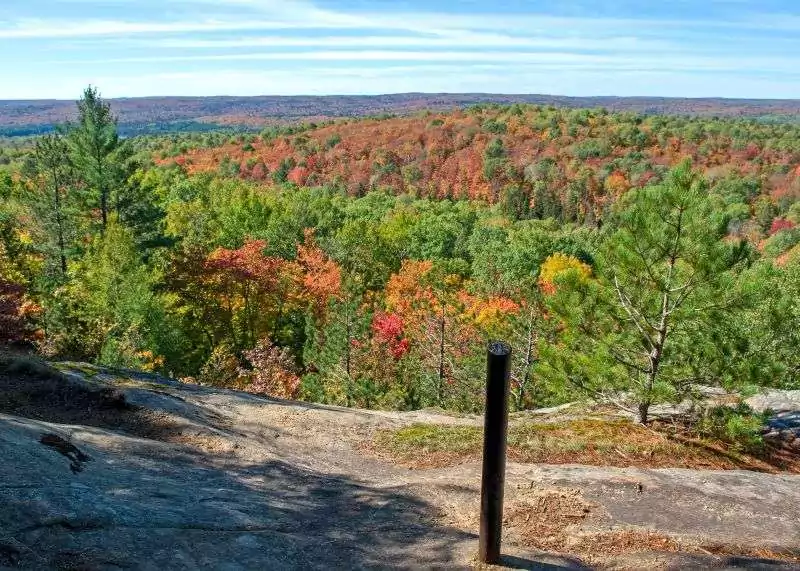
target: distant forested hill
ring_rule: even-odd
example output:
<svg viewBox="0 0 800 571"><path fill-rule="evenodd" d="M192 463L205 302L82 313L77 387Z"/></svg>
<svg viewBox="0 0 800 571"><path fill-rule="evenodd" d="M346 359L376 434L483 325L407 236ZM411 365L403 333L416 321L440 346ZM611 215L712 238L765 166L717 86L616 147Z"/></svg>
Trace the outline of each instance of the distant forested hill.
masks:
<svg viewBox="0 0 800 571"><path fill-rule="evenodd" d="M122 131L137 134L144 132L200 130L209 129L208 125L233 125L259 127L271 122L324 117L358 117L387 114L406 114L426 109L442 111L479 103L528 103L577 108L603 107L613 111L629 111L648 114L677 114L761 117L765 119L796 120L800 117L800 100L767 100L708 98L700 99L645 97L568 97L532 94L523 95L475 94L434 94L409 93L371 96L156 97L115 99L110 102L119 119ZM31 135L50 130L53 125L71 118L75 111L74 102L61 100L33 100L29 101L0 101L0 135Z"/></svg>
<svg viewBox="0 0 800 571"><path fill-rule="evenodd" d="M750 201L763 194L765 203L791 203L800 192L798 126L786 123L765 123L746 118L724 119L655 116L582 109L556 109L539 106L513 106L475 105L466 110L443 113L419 113L413 116L377 119L341 120L314 127L308 125L264 130L260 137L244 135L192 146L173 144L158 155L162 165L177 163L190 174L208 173L256 181L287 182L300 186L333 186L354 197L378 189L433 199L471 199L504 204L507 210L525 218L564 218L569 221L594 221L626 191L658 182L669 168L688 158L714 182L724 181ZM763 214L763 226L771 223L771 214Z"/></svg>

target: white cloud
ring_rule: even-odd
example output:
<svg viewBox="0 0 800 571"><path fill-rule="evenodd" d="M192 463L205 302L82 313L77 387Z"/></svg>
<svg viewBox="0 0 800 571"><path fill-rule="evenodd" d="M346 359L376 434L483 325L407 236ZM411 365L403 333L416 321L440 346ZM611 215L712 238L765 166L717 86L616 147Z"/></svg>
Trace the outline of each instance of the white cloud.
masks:
<svg viewBox="0 0 800 571"><path fill-rule="evenodd" d="M319 28L340 28L339 24L318 22L312 25L299 19L295 20L284 20L276 19L264 20L242 19L210 19L163 22L156 21L93 20L89 19L77 21L67 20L23 19L0 26L0 39L49 38L76 38L98 36L112 36L146 34L163 34L205 32Z"/></svg>
<svg viewBox="0 0 800 571"><path fill-rule="evenodd" d="M709 88L704 94L720 94L714 88L732 85L735 76L749 89L728 94L744 96L775 86L775 96L798 93L797 55L800 37L785 32L800 30L798 17L764 14L745 20L742 11L736 11L740 20L662 20L642 18L562 17L538 13L503 14L500 8L490 14L467 13L456 5L447 13L403 9L404 3L386 3L387 12L321 8L314 0L102 0L102 4L130 5L131 10L108 10L107 14L140 13L142 19L31 18L0 22L0 41L7 52L20 53L8 64L17 81L3 84L0 98L27 93L73 97L86 82L100 85L118 95L186 93L211 94L227 91L238 94L275 93L366 93L400 91L531 91L578 94L630 89L641 94L668 93L682 86L689 91ZM75 4L72 11L101 0L58 0ZM767 43L761 33L750 35L752 29L776 31ZM777 78L767 83L764 74ZM168 11L172 19L159 18Z"/></svg>
<svg viewBox="0 0 800 571"><path fill-rule="evenodd" d="M631 53L615 54L560 52L461 50L436 51L404 50L345 50L278 51L246 53L129 57L92 60L57 60L50 63L62 65L82 65L144 63L210 62L294 62L299 61L354 62L458 62L469 64L480 62L493 62L515 65L507 70L516 74L516 65L522 64L543 66L548 65L567 67L595 66L598 71L610 71L623 69L638 70L713 71L740 71L744 69L755 69L764 72L797 74L795 58L712 57L684 55L662 59L656 59L646 54Z"/></svg>
<svg viewBox="0 0 800 571"><path fill-rule="evenodd" d="M247 21L216 21L212 20L189 22L133 22L112 20L60 21L36 20L22 20L9 27L0 28L0 38L9 39L38 38L60 38L102 36L115 36L129 34L155 34L196 32L221 30L226 31L268 29L272 23Z"/></svg>
<svg viewBox="0 0 800 571"><path fill-rule="evenodd" d="M295 37L276 36L244 37L224 39L182 38L157 39L148 41L130 40L122 40L118 43L143 47L178 49L223 49L253 47L322 47L333 48L378 47L394 48L411 47L450 48L534 48L598 50L676 50L676 46L666 42L642 40L634 37L619 37L600 40L582 37L524 37L493 34L465 34L457 37L389 36L337 36Z"/></svg>
<svg viewBox="0 0 800 571"><path fill-rule="evenodd" d="M258 30L301 29L311 30L326 29L373 31L386 30L468 41L473 39L514 38L510 34L526 37L572 38L576 37L593 38L600 41L622 37L633 38L644 36L669 36L670 30L712 27L800 30L800 19L793 17L782 18L766 16L746 21L677 21L609 18L573 18L531 14L505 15L464 15L427 12L391 13L346 13L323 10L305 2L257 2L253 0L224 0L229 3L234 1L258 8L259 18L246 14L237 18L202 17L202 11L198 11L199 18L195 20L164 21L148 20L137 21L84 19L76 20L29 18L0 23L0 39L83 37Z"/></svg>

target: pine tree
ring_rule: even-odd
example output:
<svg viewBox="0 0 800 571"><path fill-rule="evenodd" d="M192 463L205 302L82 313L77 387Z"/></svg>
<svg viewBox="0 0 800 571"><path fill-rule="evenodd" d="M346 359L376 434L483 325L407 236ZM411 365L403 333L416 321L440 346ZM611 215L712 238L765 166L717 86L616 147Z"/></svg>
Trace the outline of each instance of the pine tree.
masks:
<svg viewBox="0 0 800 571"><path fill-rule="evenodd" d="M104 232L108 222L109 214L114 207L113 199L120 177L119 167L114 156L120 144L117 128L117 119L112 113L109 103L102 100L96 88L88 87L77 104L79 114L77 123L68 126L69 138L72 151L72 160L85 188L88 207L100 209L101 227Z"/></svg>
<svg viewBox="0 0 800 571"><path fill-rule="evenodd" d="M56 268L62 279L66 276L68 260L74 252L78 226L78 211L75 192L76 188L75 172L71 158L69 146L60 134L45 135L36 142L31 162L27 165L28 191L24 196L31 210L39 233L38 245L47 260L52 260L50 266Z"/></svg>
<svg viewBox="0 0 800 571"><path fill-rule="evenodd" d="M735 277L743 259L743 245L724 242L726 222L714 214L707 196L704 180L685 163L671 171L664 184L635 191L626 197L615 231L605 244L597 279L591 279L579 268L567 268L556 277L550 306L563 321L560 347L554 360L562 377L595 396L612 399L623 408L629 406L643 424L648 421L650 407L658 402L682 399L697 383L718 384L712 369L714 355L704 354L702 359L694 357L708 345L704 342L719 330L719 323L730 316L736 300L731 298Z"/></svg>

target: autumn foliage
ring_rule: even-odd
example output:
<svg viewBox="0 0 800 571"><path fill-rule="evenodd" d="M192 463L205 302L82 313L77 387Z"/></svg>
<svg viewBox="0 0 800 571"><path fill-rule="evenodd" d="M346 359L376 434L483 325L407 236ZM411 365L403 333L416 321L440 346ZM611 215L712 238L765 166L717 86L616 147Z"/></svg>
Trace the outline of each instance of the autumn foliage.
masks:
<svg viewBox="0 0 800 571"><path fill-rule="evenodd" d="M631 276L624 296L614 295L614 271L635 258L665 251L662 244L636 253L636 240L618 250L630 254L609 262L609 243L631 219L632 205L641 204L649 228L658 227L661 202L648 200L657 191L674 199L673 187L691 172L690 192L703 204L696 229L701 262L743 261L720 278L726 293L748 292L742 323L714 318L669 343L708 331L702 343L689 342L668 356L693 367L725 354L708 383L768 374L771 383L788 386L796 372L796 268L800 215L800 127L789 122L612 113L602 109L483 105L449 112L267 127L261 134L222 132L119 140L113 116L99 126L83 120L82 141L106 134L117 147L106 155L101 181L86 150L68 145L52 156L14 150L14 165L0 165L0 244L9 254L11 272L0 272L0 344L27 339L31 320L40 325L52 354L111 365L142 368L269 396L370 408L414 409L432 406L478 412L483 404L486 342L507 339L514 347L511 369L513 407L520 409L572 401L587 382L600 379L605 391L630 371L644 370L613 347L635 341L615 304L629 299L648 279ZM590 324L601 328L607 344L589 360ZM697 286L683 262L676 264L675 289ZM711 291L701 307L713 307L717 293ZM584 318L581 312L595 311L600 318ZM97 216L105 197L105 216Z"/></svg>
<svg viewBox="0 0 800 571"><path fill-rule="evenodd" d="M277 398L290 399L296 397L300 382L300 377L294 372L295 366L288 349L275 346L270 340L265 338L258 341L255 347L244 352L244 357L250 363L251 369L244 368L240 371L245 380L245 389L251 392Z"/></svg>
<svg viewBox="0 0 800 571"><path fill-rule="evenodd" d="M315 242L313 230L305 229L305 242L297 247L297 262L302 270L302 283L305 293L317 316L323 313L329 300L341 296L342 276L341 268L333 261L326 254Z"/></svg>
<svg viewBox="0 0 800 571"><path fill-rule="evenodd" d="M28 329L25 322L24 300L23 295L25 290L22 286L0 279L0 346L10 345L24 341L27 337Z"/></svg>
<svg viewBox="0 0 800 571"><path fill-rule="evenodd" d="M786 219L782 218L775 218L771 224L769 230L769 235L771 236L781 231L785 230L789 230L793 229L796 225L792 222Z"/></svg>
<svg viewBox="0 0 800 571"><path fill-rule="evenodd" d="M42 309L27 295L26 288L23 284L18 272L11 267L3 245L0 242L0 347L21 344L35 340L41 334L33 328L33 322Z"/></svg>
<svg viewBox="0 0 800 571"><path fill-rule="evenodd" d="M239 178L285 182L299 186L330 185L357 197L375 188L437 199L469 199L493 202L507 200L512 188L522 193L523 208L546 214L553 211L549 201L556 201L558 210L588 220L628 190L645 186L670 167L687 158L713 176L761 177L765 184L764 193L776 198L800 191L796 181L797 159L790 149L762 141L774 135L764 126L758 140L736 139L736 130L702 129L688 119L666 128L660 118L627 117L623 119L602 110L571 110L517 106L509 108L486 106L462 111L377 120L344 121L292 135L256 139L246 145L232 141L217 147L197 149L160 162L182 164L188 173L218 172L223 163L239 164Z"/></svg>
<svg viewBox="0 0 800 571"><path fill-rule="evenodd" d="M558 276L568 271L575 271L581 280L587 280L591 275L592 271L590 266L571 256L560 252L556 252L547 258L543 263L540 269L539 284L543 292L548 293L553 293L556 289L555 281Z"/></svg>
<svg viewBox="0 0 800 571"><path fill-rule="evenodd" d="M372 329L373 337L376 343L385 347L390 356L396 360L400 359L408 352L410 344L410 340L404 336L404 324L402 320L398 315L380 312L375 314L372 324Z"/></svg>

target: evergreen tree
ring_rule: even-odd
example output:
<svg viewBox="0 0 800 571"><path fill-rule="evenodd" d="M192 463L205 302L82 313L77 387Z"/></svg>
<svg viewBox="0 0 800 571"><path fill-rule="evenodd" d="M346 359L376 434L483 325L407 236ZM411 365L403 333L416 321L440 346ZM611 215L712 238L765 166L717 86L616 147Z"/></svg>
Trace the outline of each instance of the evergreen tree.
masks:
<svg viewBox="0 0 800 571"><path fill-rule="evenodd" d="M71 281L65 292L70 300L71 320L79 325L77 332L83 337L83 345L93 359L103 364L152 369L162 369L180 358L183 339L173 325L162 302L153 290L155 280L149 268L141 261L130 232L111 218L104 234L96 238L87 255L71 272Z"/></svg>
<svg viewBox="0 0 800 571"><path fill-rule="evenodd" d="M358 357L361 341L367 329L370 315L364 306L363 287L355 281L350 280L345 283L340 296L329 299L326 317L322 320L309 315L306 347L303 353L305 367L314 373L304 380L303 390L307 397L316 395L318 399L337 404L351 406L355 398L357 377L359 368Z"/></svg>
<svg viewBox="0 0 800 571"><path fill-rule="evenodd" d="M75 193L75 174L68 144L60 134L45 135L36 142L30 163L27 165L28 191L24 197L33 215L39 235L37 241L39 249L49 262L47 266L56 268L62 280L66 275L68 259L74 254L78 225L78 212Z"/></svg>
<svg viewBox="0 0 800 571"><path fill-rule="evenodd" d="M114 193L120 181L120 174L115 155L120 143L117 128L117 119L112 113L109 103L102 100L96 88L88 87L77 104L79 114L77 123L68 126L69 138L72 150L72 161L85 187L87 204L91 208L99 208L103 232L108 224L109 214L113 208Z"/></svg>
<svg viewBox="0 0 800 571"><path fill-rule="evenodd" d="M627 407L625 400L632 401L640 423L648 422L650 406L660 401L677 400L690 393L696 384L717 384L720 380L714 373L711 354L696 358L723 320L731 317L737 300L732 298L737 270L743 259L743 246L722 241L727 223L711 209L703 179L686 162L672 171L664 184L635 191L627 196L615 231L606 241L600 262L598 279L588 279L577 271L565 271L560 281L556 279L557 292L551 300L551 307L564 321L560 348L553 348L555 368L561 377L594 395L615 400L620 406Z"/></svg>

